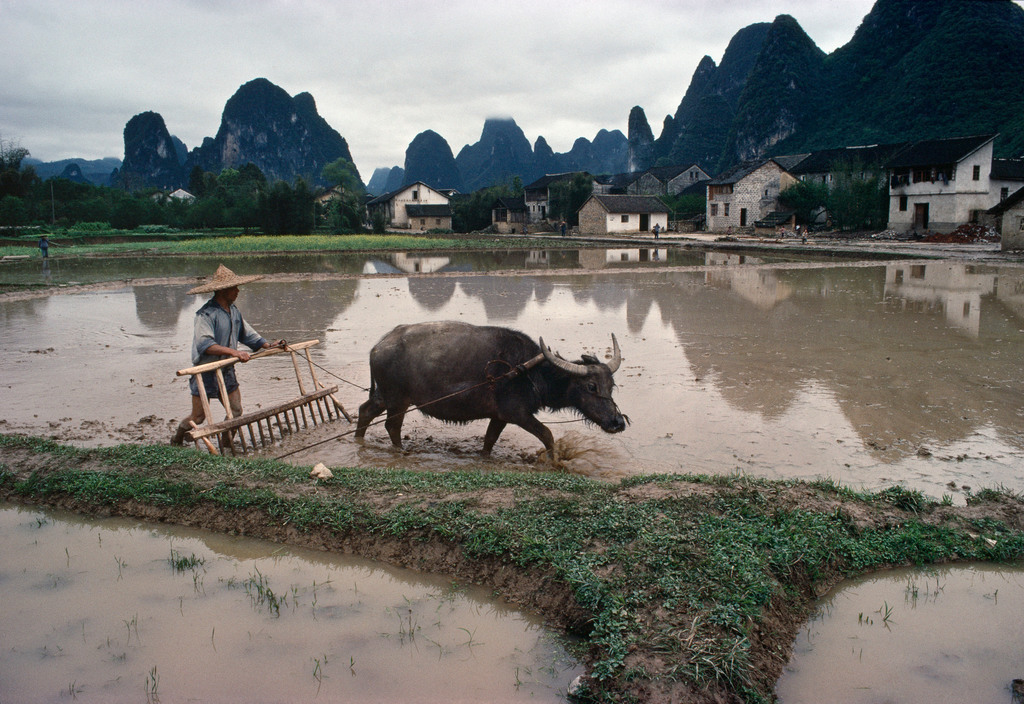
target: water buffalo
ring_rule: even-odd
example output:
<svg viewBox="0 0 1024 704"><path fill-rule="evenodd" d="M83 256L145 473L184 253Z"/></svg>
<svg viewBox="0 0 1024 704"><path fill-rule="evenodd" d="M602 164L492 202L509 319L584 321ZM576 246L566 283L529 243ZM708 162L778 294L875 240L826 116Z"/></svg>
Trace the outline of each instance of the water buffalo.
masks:
<svg viewBox="0 0 1024 704"><path fill-rule="evenodd" d="M612 399L613 376L622 358L613 334L613 358L606 364L587 354L574 363L552 353L541 337L539 345L521 332L505 328L449 321L400 325L384 336L370 352L371 385L369 399L360 406L355 438L363 438L371 420L387 410L385 426L394 446L402 448L401 428L406 411L413 405L426 415L449 422L462 423L485 418L491 419L484 437L483 453L488 455L507 424L515 424L537 437L544 445L550 458L555 459L553 433L533 415L543 407L551 410L572 409L610 434L622 432L628 421Z"/></svg>

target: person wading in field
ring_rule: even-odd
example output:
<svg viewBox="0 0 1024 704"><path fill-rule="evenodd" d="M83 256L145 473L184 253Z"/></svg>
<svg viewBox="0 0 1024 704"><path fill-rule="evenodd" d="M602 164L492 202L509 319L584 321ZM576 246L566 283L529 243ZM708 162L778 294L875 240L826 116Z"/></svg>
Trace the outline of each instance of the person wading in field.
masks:
<svg viewBox="0 0 1024 704"><path fill-rule="evenodd" d="M189 294L214 293L212 297L196 312L191 353L192 366L196 366L232 356L244 363L250 359L250 353L238 348L238 342L242 343L254 351L283 345L284 341L269 342L244 321L238 308L234 305L239 293L239 286L261 279L262 275L239 276L221 264L210 281L189 290ZM216 398L237 417L242 414L241 393L236 377L234 365L222 369L228 400L221 398L215 373L211 371L201 375L208 399ZM192 429L192 423L201 424L205 418L196 376L192 376L190 383L192 402L191 415L180 421L171 440L171 445L183 445L185 433Z"/></svg>

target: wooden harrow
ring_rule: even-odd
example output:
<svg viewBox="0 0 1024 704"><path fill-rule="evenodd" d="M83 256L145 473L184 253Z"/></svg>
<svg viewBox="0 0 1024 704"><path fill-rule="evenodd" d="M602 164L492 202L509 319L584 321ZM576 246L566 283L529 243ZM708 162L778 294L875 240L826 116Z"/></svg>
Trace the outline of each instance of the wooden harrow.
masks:
<svg viewBox="0 0 1024 704"><path fill-rule="evenodd" d="M221 455L226 448L234 454L236 437L243 453L262 447L266 447L294 432L334 420L341 416L351 423L351 418L335 395L338 386L325 387L317 377L308 349L318 344L320 340L311 340L276 348L268 348L251 355L250 361L288 352L291 356L300 394L296 399L233 417L229 404L225 404L226 420L211 423L212 415L210 402L201 378L197 379L199 394L205 415L204 426L192 422L193 429L185 435L201 449L204 445L210 453ZM211 371L215 373L221 400L228 398L222 369L239 362L234 357L220 360L176 371L178 376L190 375L194 376ZM312 382L312 390L307 390L300 370L299 351L304 355Z"/></svg>

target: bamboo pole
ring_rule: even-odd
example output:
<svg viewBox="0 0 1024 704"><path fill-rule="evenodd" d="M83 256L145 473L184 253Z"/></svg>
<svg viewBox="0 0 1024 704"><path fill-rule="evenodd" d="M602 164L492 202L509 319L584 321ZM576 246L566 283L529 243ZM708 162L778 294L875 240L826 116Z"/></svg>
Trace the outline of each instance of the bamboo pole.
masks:
<svg viewBox="0 0 1024 704"><path fill-rule="evenodd" d="M297 356L294 351L289 350L298 385L300 393L303 396L307 395L300 372Z"/></svg>
<svg viewBox="0 0 1024 704"><path fill-rule="evenodd" d="M191 375L196 378L205 421L204 427L193 423L190 435L197 446L201 443L213 454L221 455L228 448L234 454L233 436L237 433L242 452L275 443L274 425L276 421L278 437L283 440L285 436L334 419L340 415L353 422L336 396L338 386L326 387L317 377L308 348L320 343L315 339L280 347L261 350L251 355L250 360L289 352L300 394L298 399L235 417L231 409L222 369L240 362L234 356L176 371L178 376ZM221 422L213 422L211 402L201 375L205 372L214 372L221 401L227 418ZM299 350L305 355L313 385L311 393L303 380L297 354ZM216 434L218 449L210 439ZM245 432L249 433L249 442L245 437Z"/></svg>

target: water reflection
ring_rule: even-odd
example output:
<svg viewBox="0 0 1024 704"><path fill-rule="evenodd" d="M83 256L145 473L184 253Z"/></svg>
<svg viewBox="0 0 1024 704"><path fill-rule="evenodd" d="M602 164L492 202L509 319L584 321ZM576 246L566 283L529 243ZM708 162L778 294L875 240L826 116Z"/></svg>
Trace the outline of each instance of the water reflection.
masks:
<svg viewBox="0 0 1024 704"><path fill-rule="evenodd" d="M603 269L607 267L642 264L657 264L670 265L669 250L665 248L616 248L600 250L581 250L580 255L580 267L587 269ZM673 257L678 265L682 264L677 258Z"/></svg>
<svg viewBox="0 0 1024 704"><path fill-rule="evenodd" d="M583 669L566 653L564 641L543 629L538 619L491 597L485 588L458 586L442 577L393 568L366 560L180 527L148 524L122 519L88 519L60 512L0 506L0 581L4 586L4 608L0 613L4 647L0 654L4 701L134 702L139 701L409 701L442 702L469 697L476 701L561 701L567 683Z"/></svg>
<svg viewBox="0 0 1024 704"><path fill-rule="evenodd" d="M615 398L634 423L622 436L596 436L609 447L608 458L626 456L633 471L699 471L804 478L826 475L857 486L876 487L900 481L940 497L948 484L1024 488L1024 396L1018 380L1024 361L1024 279L1019 268L945 262L867 265L777 265L741 255L700 253L701 266L612 268L580 273L515 271L499 275L447 274L360 278L322 274L264 280L245 287L238 305L258 330L288 339L322 339L315 359L356 386L367 387L369 347L396 324L447 318L507 325L544 339L569 356L585 351L604 355L609 331L618 335L625 359ZM63 428L92 420L109 423L107 436L126 440L119 429L158 409L178 408L180 385L166 380L186 362L193 313L203 298L184 294L190 284L176 282L96 295L66 295L2 303L0 312L6 330L0 367L9 394L34 398L31 405L8 403L8 419L15 428ZM286 360L272 372L249 365L242 371L248 399L292 377ZM421 425L406 424L413 434L420 428L443 444L456 437L477 441L481 428ZM390 454L361 459L340 442L328 448L338 462L392 462ZM515 459L534 450L534 443L511 434L499 447ZM458 265L460 254L417 262L399 257L408 266ZM343 401L352 410L365 400L364 393L343 384ZM552 249L550 258L517 252L523 264L566 258ZM128 359L136 385L117 379ZM70 352L67 338L85 341ZM53 347L54 354L31 354Z"/></svg>
<svg viewBox="0 0 1024 704"><path fill-rule="evenodd" d="M969 565L939 568L905 568L842 583L820 601L819 613L796 639L793 656L775 690L782 704L832 702L855 703L899 702L907 704L941 702L1001 703L1010 701L1009 684L1024 669L1024 631L1019 627L1024 614L1024 570L990 565Z"/></svg>
<svg viewBox="0 0 1024 704"><path fill-rule="evenodd" d="M991 268L970 265L939 263L887 265L885 294L888 304L913 308L920 312L928 312L944 315L946 322L970 336L977 337L980 331L982 298L995 294L998 276Z"/></svg>
<svg viewBox="0 0 1024 704"><path fill-rule="evenodd" d="M207 277L222 262L238 274L338 274L358 275L449 272L482 272L500 270L571 269L600 269L630 266L704 266L708 255L703 252L677 248L553 249L503 249L498 246L486 251L422 252L378 254L356 253L306 253L283 255L242 254L149 256L141 253L128 257L90 258L53 257L44 261L41 275L39 262L33 258L2 262L4 282L15 284L37 285L41 280L56 284L105 282L122 280L176 277ZM780 255L759 258L761 262L793 262L794 256ZM799 261L815 261L813 257L801 256Z"/></svg>

